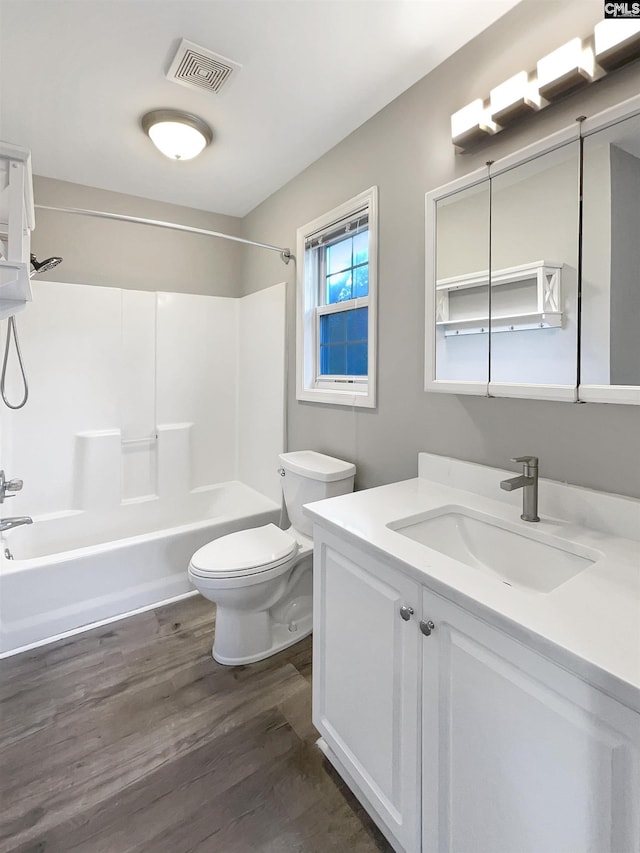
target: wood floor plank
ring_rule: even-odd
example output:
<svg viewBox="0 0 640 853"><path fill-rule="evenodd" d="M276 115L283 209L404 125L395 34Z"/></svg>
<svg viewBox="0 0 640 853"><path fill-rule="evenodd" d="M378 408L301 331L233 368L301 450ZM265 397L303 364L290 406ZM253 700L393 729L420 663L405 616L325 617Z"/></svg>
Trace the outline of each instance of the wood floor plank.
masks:
<svg viewBox="0 0 640 853"><path fill-rule="evenodd" d="M81 822L73 819L47 835L47 842L65 843L67 851L110 850L157 849L159 840L171 833L177 833L182 844L190 837L189 826L199 814L207 814L213 801L227 790L276 760L294 747L296 738L289 727L283 724L277 712L272 710L258 716L245 728L231 732L225 737L210 743L169 764L127 789L125 798L118 794L84 814Z"/></svg>
<svg viewBox="0 0 640 853"><path fill-rule="evenodd" d="M209 681L203 681L198 700L187 710L174 695L160 700L155 690L150 690L149 703L119 701L113 706L107 703L90 734L65 740L65 751L47 751L45 743L28 755L21 765L18 759L10 764L4 807L6 819L17 818L24 809L46 798L52 810L66 814L76 809L80 802L88 808L101 797L110 796L161 766L209 740L243 724L251 716L301 688L302 677L290 666L284 673L265 672L254 682L247 682L241 695L238 691L218 692L211 696L206 691ZM51 780L65 778L64 786L55 792L51 792ZM39 825L46 826L50 817L50 813L40 816ZM115 737L121 727L122 737Z"/></svg>
<svg viewBox="0 0 640 853"><path fill-rule="evenodd" d="M391 849L313 744L318 736L311 722L311 637L265 661L247 667L223 667L211 659L215 609L209 601L196 597L118 622L0 662L0 853L186 853L197 850L209 853L266 853L351 851L361 853Z"/></svg>

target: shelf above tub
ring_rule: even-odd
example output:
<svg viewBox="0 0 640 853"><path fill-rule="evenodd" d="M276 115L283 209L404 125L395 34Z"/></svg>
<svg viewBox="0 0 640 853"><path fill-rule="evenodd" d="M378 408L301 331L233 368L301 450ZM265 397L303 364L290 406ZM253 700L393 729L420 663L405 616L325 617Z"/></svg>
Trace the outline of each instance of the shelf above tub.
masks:
<svg viewBox="0 0 640 853"><path fill-rule="evenodd" d="M29 264L0 260L0 321L16 313L24 308L27 302L32 300L32 295L29 274Z"/></svg>
<svg viewBox="0 0 640 853"><path fill-rule="evenodd" d="M31 156L29 150L0 141L0 320L8 317L23 309L32 297L30 283L30 234L35 225L31 164Z"/></svg>

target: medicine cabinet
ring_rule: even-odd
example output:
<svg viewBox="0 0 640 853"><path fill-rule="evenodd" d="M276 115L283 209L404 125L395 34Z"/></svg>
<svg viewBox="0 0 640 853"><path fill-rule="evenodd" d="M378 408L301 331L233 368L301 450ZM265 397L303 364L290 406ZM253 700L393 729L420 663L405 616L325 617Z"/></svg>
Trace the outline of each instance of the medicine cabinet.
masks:
<svg viewBox="0 0 640 853"><path fill-rule="evenodd" d="M434 278L430 293L432 306L435 310L432 320L435 337L432 355L434 382L456 393L485 394L489 376L489 340L488 335L489 315L489 232L490 186L486 174L478 173L463 187L433 200L433 209L438 225L437 237L434 229L433 257L435 261Z"/></svg>
<svg viewBox="0 0 640 853"><path fill-rule="evenodd" d="M611 110L570 127L426 195L426 322L425 387L427 391L553 400L640 403L640 337L636 328L640 311L640 98L634 98ZM584 189L582 211L580 203L581 181Z"/></svg>
<svg viewBox="0 0 640 853"><path fill-rule="evenodd" d="M580 400L597 402L640 403L640 98L633 98L632 109L629 102L583 122L582 323L580 357Z"/></svg>

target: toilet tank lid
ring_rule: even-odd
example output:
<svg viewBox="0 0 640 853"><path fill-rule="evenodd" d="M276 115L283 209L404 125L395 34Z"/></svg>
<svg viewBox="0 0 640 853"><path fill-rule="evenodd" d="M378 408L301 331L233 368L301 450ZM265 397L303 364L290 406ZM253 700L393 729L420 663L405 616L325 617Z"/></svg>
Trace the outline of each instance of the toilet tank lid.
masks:
<svg viewBox="0 0 640 853"><path fill-rule="evenodd" d="M356 468L354 464L320 453L309 450L296 451L280 454L279 458L285 470L294 472L312 479L329 482L347 479L355 474Z"/></svg>

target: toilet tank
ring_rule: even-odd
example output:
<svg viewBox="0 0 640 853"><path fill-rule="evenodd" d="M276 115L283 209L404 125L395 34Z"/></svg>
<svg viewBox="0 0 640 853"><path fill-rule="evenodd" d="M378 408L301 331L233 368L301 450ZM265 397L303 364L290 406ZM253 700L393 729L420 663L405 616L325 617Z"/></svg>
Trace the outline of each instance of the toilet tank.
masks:
<svg viewBox="0 0 640 853"><path fill-rule="evenodd" d="M295 451L278 455L283 468L282 485L284 498L289 518L294 528L306 536L312 536L312 522L303 512L302 508L304 504L348 493L353 490L355 471L355 465L314 451Z"/></svg>

